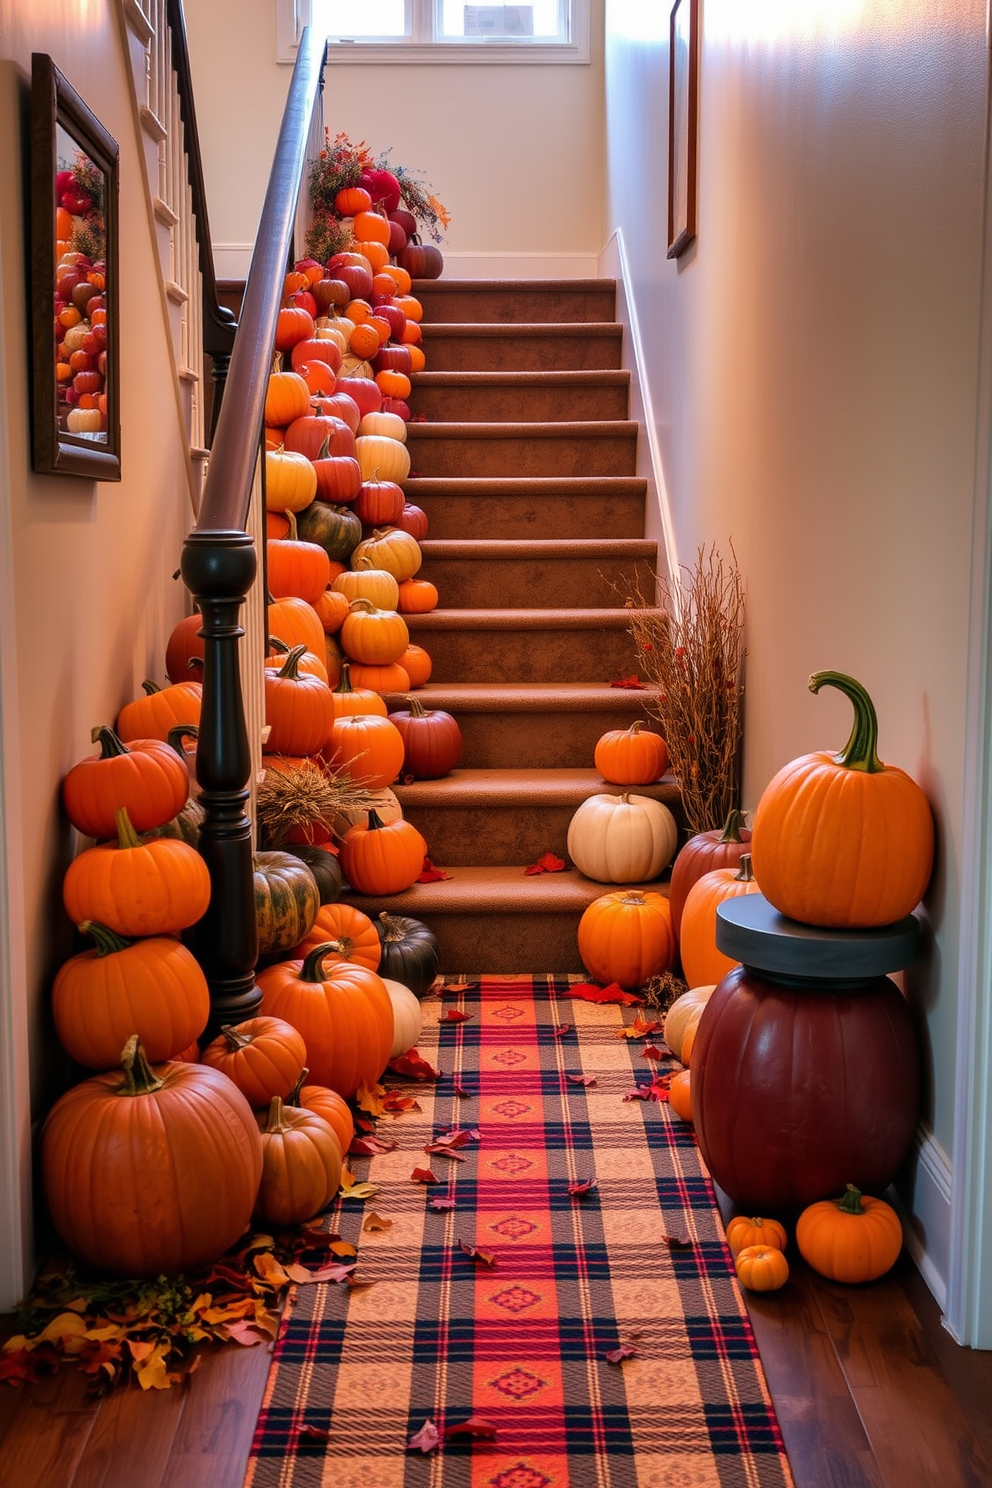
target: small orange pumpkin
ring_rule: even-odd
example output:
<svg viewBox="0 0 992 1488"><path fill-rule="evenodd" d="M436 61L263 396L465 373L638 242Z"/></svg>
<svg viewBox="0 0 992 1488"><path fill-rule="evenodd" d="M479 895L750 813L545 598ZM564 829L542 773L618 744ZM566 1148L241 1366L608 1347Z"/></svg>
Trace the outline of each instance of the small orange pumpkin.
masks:
<svg viewBox="0 0 992 1488"><path fill-rule="evenodd" d="M832 1280L848 1283L860 1283L878 1278L893 1266L902 1248L902 1226L896 1211L883 1200L865 1195L850 1183L839 1199L823 1200L810 1205L801 1213L796 1226L796 1242L803 1257L818 1273Z"/></svg>
<svg viewBox="0 0 992 1488"><path fill-rule="evenodd" d="M595 767L607 782L624 785L645 785L659 780L664 774L668 764L668 749L665 740L658 734L644 728L642 720L635 720L627 730L611 730L601 736L595 748L594 757Z"/></svg>
<svg viewBox="0 0 992 1488"><path fill-rule="evenodd" d="M670 1106L682 1120L691 1123L693 1118L692 1113L691 1086L691 1072L687 1069L674 1073L669 1082L668 1092Z"/></svg>
<svg viewBox="0 0 992 1488"><path fill-rule="evenodd" d="M786 1251L788 1243L787 1231L778 1220L738 1215L731 1219L726 1228L726 1235L729 1247L735 1256L745 1247L756 1245L771 1246Z"/></svg>
<svg viewBox="0 0 992 1488"><path fill-rule="evenodd" d="M262 1174L253 1217L262 1223L287 1226L301 1223L313 1217L337 1194L341 1178L342 1156L335 1131L319 1114L303 1108L284 1106L282 1098L274 1096L266 1114L257 1118L262 1141Z"/></svg>
<svg viewBox="0 0 992 1488"><path fill-rule="evenodd" d="M606 982L616 982L627 988L639 987L651 976L671 967L674 959L675 948L667 899L659 893L634 889L621 889L601 896L586 908L580 920L578 930L578 949L583 964L592 975Z"/></svg>
<svg viewBox="0 0 992 1488"><path fill-rule="evenodd" d="M788 1263L783 1251L773 1246L757 1244L742 1248L736 1256L735 1269L741 1285L751 1291L770 1291L780 1289L788 1279L789 1271Z"/></svg>
<svg viewBox="0 0 992 1488"><path fill-rule="evenodd" d="M349 882L360 894L385 895L404 891L416 881L422 870L428 846L419 831L408 821L401 819L384 825L374 809L368 812L368 826L358 824L349 829L342 843L340 855L343 870Z"/></svg>
<svg viewBox="0 0 992 1488"><path fill-rule="evenodd" d="M268 1107L274 1096L286 1097L300 1079L306 1063L306 1048L302 1037L297 1030L283 1020L271 1017L255 1017L235 1026L226 1025L221 1032L202 1052L201 1062L224 1072L243 1093L252 1107Z"/></svg>

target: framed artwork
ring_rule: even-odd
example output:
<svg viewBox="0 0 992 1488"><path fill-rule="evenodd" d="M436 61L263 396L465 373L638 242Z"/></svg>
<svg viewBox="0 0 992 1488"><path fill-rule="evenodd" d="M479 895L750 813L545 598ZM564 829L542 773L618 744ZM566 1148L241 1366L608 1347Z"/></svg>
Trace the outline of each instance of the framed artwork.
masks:
<svg viewBox="0 0 992 1488"><path fill-rule="evenodd" d="M699 36L698 20L699 0L674 0L670 17L669 163L668 176L668 258L678 258L695 239L697 232L697 148L698 126Z"/></svg>
<svg viewBox="0 0 992 1488"><path fill-rule="evenodd" d="M32 466L35 472L87 477L99 481L120 481L118 286L118 146L45 53L32 56L31 119L31 190Z"/></svg>

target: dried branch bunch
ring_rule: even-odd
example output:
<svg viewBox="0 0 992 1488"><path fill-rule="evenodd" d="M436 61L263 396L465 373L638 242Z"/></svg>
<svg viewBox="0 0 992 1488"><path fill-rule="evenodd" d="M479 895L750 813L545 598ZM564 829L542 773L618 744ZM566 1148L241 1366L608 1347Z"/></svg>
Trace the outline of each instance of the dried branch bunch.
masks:
<svg viewBox="0 0 992 1488"><path fill-rule="evenodd" d="M375 806L377 798L362 783L353 781L348 771L334 772L324 769L315 761L308 758L293 762L276 757L268 765L257 790L256 815L261 839L266 847L277 850L284 845L294 827L312 825L319 822L330 828L337 814L346 810L364 810Z"/></svg>
<svg viewBox="0 0 992 1488"><path fill-rule="evenodd" d="M730 809L739 804L740 749L743 726L743 682L745 605L743 582L731 547L731 562L725 563L715 547L699 548L694 568L682 567L677 578L659 580L659 609L649 609L639 592L631 603L631 630L638 647L642 672L659 690L647 703L657 715L668 746L672 769L679 782L688 825L693 833L722 826Z"/></svg>

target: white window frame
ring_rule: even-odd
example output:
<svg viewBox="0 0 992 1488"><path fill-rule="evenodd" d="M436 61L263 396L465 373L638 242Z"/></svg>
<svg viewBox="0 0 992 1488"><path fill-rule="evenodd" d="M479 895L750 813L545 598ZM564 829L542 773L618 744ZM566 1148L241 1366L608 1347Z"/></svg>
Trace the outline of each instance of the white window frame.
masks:
<svg viewBox="0 0 992 1488"><path fill-rule="evenodd" d="M434 39L437 10L434 0L407 0L412 8L412 37L405 41L329 42L328 64L365 64L369 65L425 63L540 65L570 63L588 64L590 58L589 31L589 0L570 0L570 34L568 42L511 41L488 39L472 42ZM311 22L311 0L276 0L277 62L289 64L295 63L298 43L303 28Z"/></svg>

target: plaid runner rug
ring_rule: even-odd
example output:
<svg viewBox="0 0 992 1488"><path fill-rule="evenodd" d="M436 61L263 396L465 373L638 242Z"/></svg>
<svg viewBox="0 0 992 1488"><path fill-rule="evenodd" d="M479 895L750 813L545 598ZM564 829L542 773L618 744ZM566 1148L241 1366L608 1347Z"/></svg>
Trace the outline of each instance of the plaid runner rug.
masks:
<svg viewBox="0 0 992 1488"><path fill-rule="evenodd" d="M397 1141L395 1150L350 1162L357 1176L379 1186L366 1202L338 1202L330 1227L358 1246L357 1277L375 1283L362 1289L324 1283L300 1288L279 1339L248 1466L246 1488L684 1488L787 1488L792 1479L708 1179L691 1133L662 1100L624 1097L668 1068L651 1036L625 1037L640 1010L570 998L571 977L488 977L426 1000L420 1052L442 1072L436 1084L409 1085L423 1108L377 1124L379 1133ZM425 1455L407 1442L430 1419L442 1434L439 1446ZM471 1134L451 1156L423 1149L452 1128ZM445 1438L444 1431L474 1419L486 1434ZM414 1168L430 1168L438 1182L411 1181ZM364 1229L372 1209L389 1228Z"/></svg>

